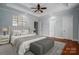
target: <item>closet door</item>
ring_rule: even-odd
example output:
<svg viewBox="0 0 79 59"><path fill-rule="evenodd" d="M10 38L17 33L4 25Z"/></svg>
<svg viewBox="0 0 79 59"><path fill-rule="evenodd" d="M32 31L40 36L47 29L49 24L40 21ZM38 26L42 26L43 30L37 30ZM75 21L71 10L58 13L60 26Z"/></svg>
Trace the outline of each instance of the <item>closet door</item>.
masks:
<svg viewBox="0 0 79 59"><path fill-rule="evenodd" d="M64 16L62 22L63 20L63 25L62 23L63 28L62 33L63 37L69 39L73 39L73 16Z"/></svg>
<svg viewBox="0 0 79 59"><path fill-rule="evenodd" d="M49 21L49 36L51 37L55 37L54 27L55 27L56 20L53 20Z"/></svg>
<svg viewBox="0 0 79 59"><path fill-rule="evenodd" d="M59 38L62 37L62 19L60 18L58 18L55 23L54 26L54 36Z"/></svg>
<svg viewBox="0 0 79 59"><path fill-rule="evenodd" d="M50 37L56 37L57 38L62 37L62 21L61 17L56 17L55 19L51 19L49 25L50 23L49 27L50 25L50 31L49 34L50 32Z"/></svg>

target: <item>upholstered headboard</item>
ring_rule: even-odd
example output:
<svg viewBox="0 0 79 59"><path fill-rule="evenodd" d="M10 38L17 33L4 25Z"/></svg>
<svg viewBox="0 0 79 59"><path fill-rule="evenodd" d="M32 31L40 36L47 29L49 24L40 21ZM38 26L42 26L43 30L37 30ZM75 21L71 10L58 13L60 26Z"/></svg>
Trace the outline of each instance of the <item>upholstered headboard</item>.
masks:
<svg viewBox="0 0 79 59"><path fill-rule="evenodd" d="M29 34L29 30L13 30L12 33L13 36L24 35Z"/></svg>

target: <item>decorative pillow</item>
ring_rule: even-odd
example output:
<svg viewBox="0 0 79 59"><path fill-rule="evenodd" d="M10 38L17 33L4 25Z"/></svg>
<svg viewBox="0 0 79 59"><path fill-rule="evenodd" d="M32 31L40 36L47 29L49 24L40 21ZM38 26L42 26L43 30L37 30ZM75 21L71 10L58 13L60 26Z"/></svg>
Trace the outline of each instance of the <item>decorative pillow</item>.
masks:
<svg viewBox="0 0 79 59"><path fill-rule="evenodd" d="M13 36L25 35L29 34L29 30L13 30Z"/></svg>
<svg viewBox="0 0 79 59"><path fill-rule="evenodd" d="M13 30L13 36L17 36L21 35L21 31L19 30Z"/></svg>
<svg viewBox="0 0 79 59"><path fill-rule="evenodd" d="M23 30L22 32L21 30L21 35L24 35L29 34L29 30Z"/></svg>

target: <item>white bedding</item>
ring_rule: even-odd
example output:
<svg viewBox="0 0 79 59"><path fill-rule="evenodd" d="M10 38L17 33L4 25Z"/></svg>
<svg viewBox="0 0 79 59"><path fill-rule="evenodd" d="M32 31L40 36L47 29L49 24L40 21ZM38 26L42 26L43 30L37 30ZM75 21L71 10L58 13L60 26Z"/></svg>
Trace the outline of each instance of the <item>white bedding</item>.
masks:
<svg viewBox="0 0 79 59"><path fill-rule="evenodd" d="M30 44L31 43L36 41L41 40L47 37L43 36L42 37L30 40L23 42L20 46L18 52L19 55L23 55L25 52L29 50ZM35 36L36 34L33 33L33 34L24 35L20 36L12 36L11 43L14 45L15 40L19 38L19 39L23 37L27 37L26 38L31 36Z"/></svg>
<svg viewBox="0 0 79 59"><path fill-rule="evenodd" d="M15 40L19 38L31 36L37 35L34 33L33 34L29 34L17 36L12 36L11 41L12 44L14 44L14 40Z"/></svg>

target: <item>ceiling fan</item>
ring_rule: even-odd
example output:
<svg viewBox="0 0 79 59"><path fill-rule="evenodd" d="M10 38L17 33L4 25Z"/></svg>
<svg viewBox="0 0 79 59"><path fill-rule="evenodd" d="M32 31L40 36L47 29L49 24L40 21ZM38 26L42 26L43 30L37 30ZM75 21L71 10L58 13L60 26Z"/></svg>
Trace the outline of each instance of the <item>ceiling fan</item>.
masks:
<svg viewBox="0 0 79 59"><path fill-rule="evenodd" d="M40 4L37 4L36 8L35 8L34 7L30 9L36 9L34 12L39 12L43 13L43 10L48 9L45 7L41 7Z"/></svg>

